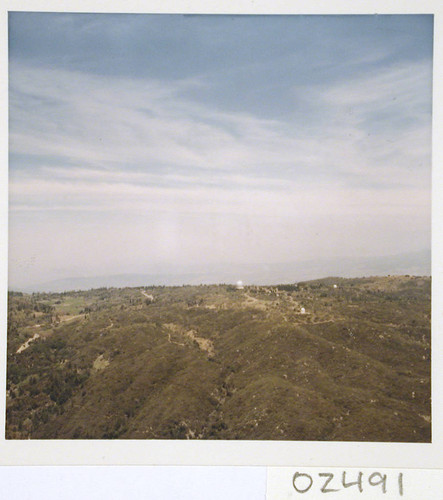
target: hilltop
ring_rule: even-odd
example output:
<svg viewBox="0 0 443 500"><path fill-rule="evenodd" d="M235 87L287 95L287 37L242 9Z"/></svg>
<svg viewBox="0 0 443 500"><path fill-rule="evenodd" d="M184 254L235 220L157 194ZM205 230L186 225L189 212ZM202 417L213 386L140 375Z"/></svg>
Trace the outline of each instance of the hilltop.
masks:
<svg viewBox="0 0 443 500"><path fill-rule="evenodd" d="M429 277L391 276L349 279L328 278L288 285L235 287L231 285L113 288L57 293L9 293L8 312L7 438L130 439L241 439L429 442L431 438L430 322L431 314L431 281Z"/></svg>

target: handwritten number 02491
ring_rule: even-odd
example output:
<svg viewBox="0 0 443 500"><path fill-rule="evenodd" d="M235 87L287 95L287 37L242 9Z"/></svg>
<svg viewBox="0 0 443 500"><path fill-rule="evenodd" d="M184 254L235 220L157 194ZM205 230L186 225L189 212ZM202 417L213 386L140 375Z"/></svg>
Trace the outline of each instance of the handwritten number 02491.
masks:
<svg viewBox="0 0 443 500"><path fill-rule="evenodd" d="M336 479L333 473L327 472L318 473L318 477L321 479L320 484L320 491L323 493L331 493L355 486L361 494L363 493L364 485L364 476L363 472L359 472L354 480L350 480L346 471L342 471L341 482ZM292 482L295 490L301 494L307 493L314 485L314 478L309 474L301 472L296 472L293 476ZM383 474L379 472L372 472L367 479L367 485L371 487L380 487L383 493L387 493L388 478L387 474ZM397 477L396 486L399 495L403 497L403 474L399 473Z"/></svg>

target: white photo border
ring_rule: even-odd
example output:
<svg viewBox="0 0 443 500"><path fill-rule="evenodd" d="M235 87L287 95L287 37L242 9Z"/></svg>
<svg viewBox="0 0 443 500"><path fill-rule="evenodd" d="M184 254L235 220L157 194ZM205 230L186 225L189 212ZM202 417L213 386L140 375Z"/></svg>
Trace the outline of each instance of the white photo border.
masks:
<svg viewBox="0 0 443 500"><path fill-rule="evenodd" d="M443 232L441 217L443 213L443 154L443 103L441 95L443 70L442 65L443 43L443 5L440 1L418 0L371 0L363 2L352 0L295 1L291 0L270 1L240 0L231 1L185 0L106 1L100 0L11 0L3 2L0 11L0 66L2 74L0 81L0 136L1 140L0 193L0 319L1 336L0 403L0 465L179 465L298 466L423 468L443 468L443 381L442 375L443 331L443 312L440 306L443 281L443 267L441 259ZM252 441L108 440L5 440L6 334L8 258L7 232L8 228L8 64L7 33L8 15L10 11L130 13L271 14L434 14L433 125L432 230L432 443L408 443Z"/></svg>

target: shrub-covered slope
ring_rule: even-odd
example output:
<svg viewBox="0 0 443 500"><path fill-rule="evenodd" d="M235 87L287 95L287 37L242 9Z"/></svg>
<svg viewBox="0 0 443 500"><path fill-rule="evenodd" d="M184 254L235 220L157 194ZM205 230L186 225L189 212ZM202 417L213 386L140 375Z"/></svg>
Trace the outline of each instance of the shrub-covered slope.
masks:
<svg viewBox="0 0 443 500"><path fill-rule="evenodd" d="M51 294L10 293L8 317L7 439L36 438L233 439L393 441L430 442L430 335L431 289L430 278L399 276L355 279L330 278L291 285L236 288L228 285L107 289Z"/></svg>

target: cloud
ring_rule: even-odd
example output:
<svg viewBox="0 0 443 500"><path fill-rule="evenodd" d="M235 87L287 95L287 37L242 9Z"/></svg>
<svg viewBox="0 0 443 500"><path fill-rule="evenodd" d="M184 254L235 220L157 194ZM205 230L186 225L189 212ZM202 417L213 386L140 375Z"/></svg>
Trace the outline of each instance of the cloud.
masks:
<svg viewBox="0 0 443 500"><path fill-rule="evenodd" d="M304 117L294 112L293 119L265 119L248 112L220 110L186 95L188 89L210 84L210 79L171 80L137 79L94 75L58 69L37 68L12 62L10 68L10 156L21 160L10 164L11 256L27 262L31 240L34 254L35 277L62 269L68 259L89 272L142 267L142 262L190 262L198 256L204 262L247 260L257 262L280 261L331 254L340 255L394 253L429 246L430 233L430 68L426 62L387 66L377 74L365 73L338 83L294 87L293 99L303 101ZM296 105L288 99L288 107Z"/></svg>
<svg viewBox="0 0 443 500"><path fill-rule="evenodd" d="M205 168L236 168L274 162L278 165L299 161L312 155L320 160L323 154L331 153L317 139L329 139L327 144L338 141L338 146L360 134L371 125L371 120L377 124L382 132L398 118L403 129L407 122L411 127L429 125L430 85L429 64L415 63L411 65L385 69L379 76L369 75L330 87L316 87L295 89L307 103L314 118L314 126L304 127L302 119L295 124L273 120L257 119L253 114L215 111L196 102L187 100L181 95L187 88L201 84L198 80L174 82L103 77L63 70L35 69L13 64L11 70L11 146L14 151L25 153L49 153L83 161L156 161L185 166L193 165ZM384 128L377 120L384 112Z"/></svg>
<svg viewBox="0 0 443 500"><path fill-rule="evenodd" d="M282 175L282 170L291 169L291 175L303 174L309 168L320 182L324 173L334 169L336 176L343 172L359 173L365 178L370 177L373 168L384 168L383 156L397 154L397 163L408 166L420 156L421 163L429 158L428 143L424 140L430 132L429 109L425 104L430 95L428 74L421 63L415 67L390 69L375 77L371 76L328 88L300 89L314 119L314 125L304 127L302 120L292 124L285 121L259 119L250 114L218 111L181 97L183 90L199 82L165 82L102 77L61 70L36 69L13 64L11 70L11 122L10 149L14 153L55 156L67 162L104 168L114 165L123 171L131 164L145 170L163 166L174 168L198 168L206 170L257 171L260 167L268 169L271 177ZM390 123L396 124L396 119L401 125L400 130L386 130ZM374 122L381 130L368 132ZM396 95L399 99L395 105L390 102Z"/></svg>
<svg viewBox="0 0 443 500"><path fill-rule="evenodd" d="M401 63L383 67L379 70L356 75L352 78L332 85L326 83L308 88L294 89L294 93L300 92L304 100L311 103L312 113L317 119L312 126L321 128L324 147L332 152L335 144L339 149L330 156L337 175L348 173L355 177L360 176L360 182L371 184L375 181L380 185L393 182L429 188L431 159L431 129L432 61L420 61L408 64Z"/></svg>
<svg viewBox="0 0 443 500"><path fill-rule="evenodd" d="M430 119L428 106L429 68L425 63L416 63L411 67L393 66L376 75L364 75L344 83L298 90L309 104L316 126L255 118L250 114L221 112L183 98L182 90L199 82L164 82L101 77L62 70L35 69L13 64L11 70L11 120L10 151L15 154L41 156L43 162L32 169L11 169L11 193L12 209L18 204L28 206L39 199L50 203L65 197L82 203L81 193L89 193L99 200L107 193L118 198L130 197L179 196L195 197L195 186L208 192L212 200L227 194L219 192L228 189L249 191L260 190L290 197L303 191L335 191L340 199L343 191L355 188L368 191L376 199L384 196L386 208L393 205L387 200L417 192L409 201L412 207L418 199L422 204L430 179ZM45 157L58 158L59 167L47 167L44 162ZM377 115L383 123L378 131L373 124ZM402 123L398 128L389 127L390 122Z"/></svg>

